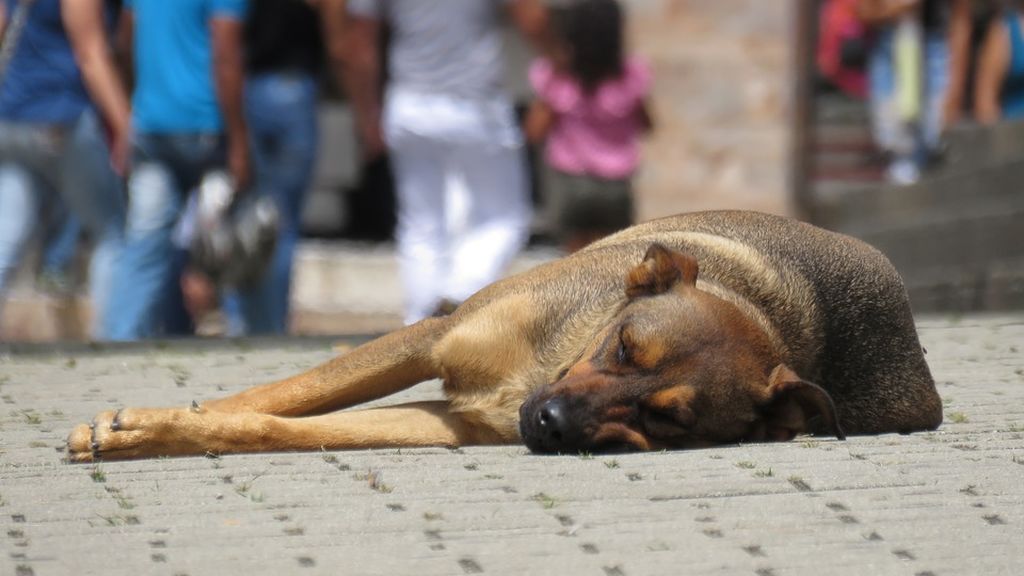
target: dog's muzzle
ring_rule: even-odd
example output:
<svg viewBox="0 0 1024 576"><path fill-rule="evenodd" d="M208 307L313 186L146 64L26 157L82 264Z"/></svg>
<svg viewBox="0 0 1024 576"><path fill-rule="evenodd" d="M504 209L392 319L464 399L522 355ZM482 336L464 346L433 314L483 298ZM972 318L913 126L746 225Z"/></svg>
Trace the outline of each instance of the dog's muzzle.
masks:
<svg viewBox="0 0 1024 576"><path fill-rule="evenodd" d="M572 416L574 408L566 398L559 396L546 399L532 399L523 404L520 410L520 431L523 441L531 451L545 453L574 453L586 448L586 437Z"/></svg>

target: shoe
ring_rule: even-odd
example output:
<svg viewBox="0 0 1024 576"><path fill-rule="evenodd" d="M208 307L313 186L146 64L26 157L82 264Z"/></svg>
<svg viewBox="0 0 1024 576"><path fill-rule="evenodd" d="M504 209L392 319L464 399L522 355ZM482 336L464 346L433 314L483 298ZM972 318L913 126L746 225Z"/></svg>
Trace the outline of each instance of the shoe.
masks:
<svg viewBox="0 0 1024 576"><path fill-rule="evenodd" d="M37 289L51 296L64 298L70 296L77 289L74 280L71 275L65 272L51 271L43 271L37 279L36 284Z"/></svg>
<svg viewBox="0 0 1024 576"><path fill-rule="evenodd" d="M900 186L908 186L917 183L920 179L921 175L920 170L913 161L905 159L899 159L892 162L886 171L886 179L889 183Z"/></svg>
<svg viewBox="0 0 1024 576"><path fill-rule="evenodd" d="M446 298L441 300L431 315L431 317L440 317L447 316L455 312L460 303Z"/></svg>

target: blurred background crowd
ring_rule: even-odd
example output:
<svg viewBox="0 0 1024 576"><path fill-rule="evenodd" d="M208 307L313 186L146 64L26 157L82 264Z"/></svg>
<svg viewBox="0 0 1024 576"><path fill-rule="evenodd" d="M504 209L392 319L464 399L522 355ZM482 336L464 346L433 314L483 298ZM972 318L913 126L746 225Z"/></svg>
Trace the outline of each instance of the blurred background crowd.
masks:
<svg viewBox="0 0 1024 576"><path fill-rule="evenodd" d="M535 261L570 252L634 222L688 209L749 208L793 215L873 240L898 263L929 265L908 281L926 307L957 308L1020 304L1020 251L1010 250L991 264L992 247L1020 237L1018 194L1008 200L1024 159L1024 132L1015 132L1015 119L1024 114L1024 3L1016 0L787 0L783 1L439 0L0 0L0 314L6 338L35 338L40 316L8 296L17 283L61 303L62 314L88 318L86 327L62 327L42 337L129 340L207 333L237 336L354 329L337 323L298 328L294 303L312 293L373 295L386 289L364 256L385 245L401 297L395 325L445 313L514 266L528 246ZM939 239L955 243L954 260L925 261L913 248L940 245Z"/></svg>

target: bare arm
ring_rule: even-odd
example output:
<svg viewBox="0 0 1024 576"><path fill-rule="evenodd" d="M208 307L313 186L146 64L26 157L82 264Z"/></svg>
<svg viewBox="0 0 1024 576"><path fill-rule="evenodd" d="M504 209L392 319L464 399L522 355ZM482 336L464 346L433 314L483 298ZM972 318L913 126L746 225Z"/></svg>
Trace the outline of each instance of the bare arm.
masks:
<svg viewBox="0 0 1024 576"><path fill-rule="evenodd" d="M331 68L331 72L339 86L343 85L345 58L345 37L347 21L346 6L346 0L320 0L319 7L321 31L324 42L324 46Z"/></svg>
<svg viewBox="0 0 1024 576"><path fill-rule="evenodd" d="M547 136L555 121L555 113L546 103L536 98L531 105L526 115L524 132L529 143L535 145L542 143Z"/></svg>
<svg viewBox="0 0 1024 576"><path fill-rule="evenodd" d="M946 96L944 116L944 121L947 127L961 121L964 97L967 83L967 74L969 62L971 35L971 0L952 0L952 12L948 32L948 41L950 54L949 61L949 83Z"/></svg>
<svg viewBox="0 0 1024 576"><path fill-rule="evenodd" d="M920 4L920 0L860 0L857 5L857 15L865 24L872 25L880 24L892 21L909 12L917 8Z"/></svg>
<svg viewBox="0 0 1024 576"><path fill-rule="evenodd" d="M127 96L118 76L104 29L102 0L61 0L62 20L87 89L112 132L113 139L112 154L112 163L120 173L125 170L129 133L130 111Z"/></svg>
<svg viewBox="0 0 1024 576"><path fill-rule="evenodd" d="M381 116L382 102L380 82L381 74L381 60L379 52L380 22L372 19L357 17L349 17L345 23L338 59L342 82L351 101L355 114L356 127L364 148L364 159L369 160L383 153L384 145L381 133Z"/></svg>
<svg viewBox="0 0 1024 576"><path fill-rule="evenodd" d="M985 124L992 124L999 121L1001 116L1000 97L1002 86L1008 70L1010 57L1010 41L1008 32L1001 18L992 23L987 32L978 60L978 70L975 82L974 104L975 108L975 117L978 122Z"/></svg>
<svg viewBox="0 0 1024 576"><path fill-rule="evenodd" d="M649 100L644 100L641 105L638 112L640 124L643 132L648 133L653 132L655 125L654 118L651 109L651 105Z"/></svg>
<svg viewBox="0 0 1024 576"><path fill-rule="evenodd" d="M508 5L509 16L513 24L520 33L531 42L534 48L542 52L547 52L552 49L554 43L551 34L547 9L540 0L515 0Z"/></svg>
<svg viewBox="0 0 1024 576"><path fill-rule="evenodd" d="M126 8L122 9L114 39L114 47L123 81L130 91L134 83L134 14L132 10Z"/></svg>
<svg viewBox="0 0 1024 576"><path fill-rule="evenodd" d="M233 18L213 17L210 24L212 38L215 84L222 115L224 119L228 150L228 166L239 190L244 190L249 184L248 134L243 109L243 93L244 79L242 38L243 22Z"/></svg>

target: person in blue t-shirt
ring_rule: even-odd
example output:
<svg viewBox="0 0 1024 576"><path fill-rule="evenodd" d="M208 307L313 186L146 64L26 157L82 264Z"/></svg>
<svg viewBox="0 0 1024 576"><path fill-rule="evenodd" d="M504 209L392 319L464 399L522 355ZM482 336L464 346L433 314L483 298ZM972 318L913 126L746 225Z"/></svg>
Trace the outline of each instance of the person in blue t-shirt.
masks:
<svg viewBox="0 0 1024 576"><path fill-rule="evenodd" d="M104 310L111 270L121 246L124 217L122 192L111 166L123 171L129 131L129 106L110 53L108 29L116 12L110 0L0 0L0 33L5 48L0 56L0 296L7 288L44 209L63 202L91 234L96 244L90 268L90 291L97 314ZM97 106L109 134L110 150L105 143L90 98ZM96 326L94 336L104 338L105 334Z"/></svg>
<svg viewBox="0 0 1024 576"><path fill-rule="evenodd" d="M243 113L243 24L247 7L247 0L125 0L119 39L131 46L122 46L122 51L133 55L135 76L132 123L134 133L128 189L129 202L125 248L114 278L114 295L119 307L110 310L105 322L112 340L133 340L157 335L169 288L177 279L172 232L186 202L188 192L197 186L204 173L218 167L226 167L240 190L247 188L250 177L247 129Z"/></svg>

